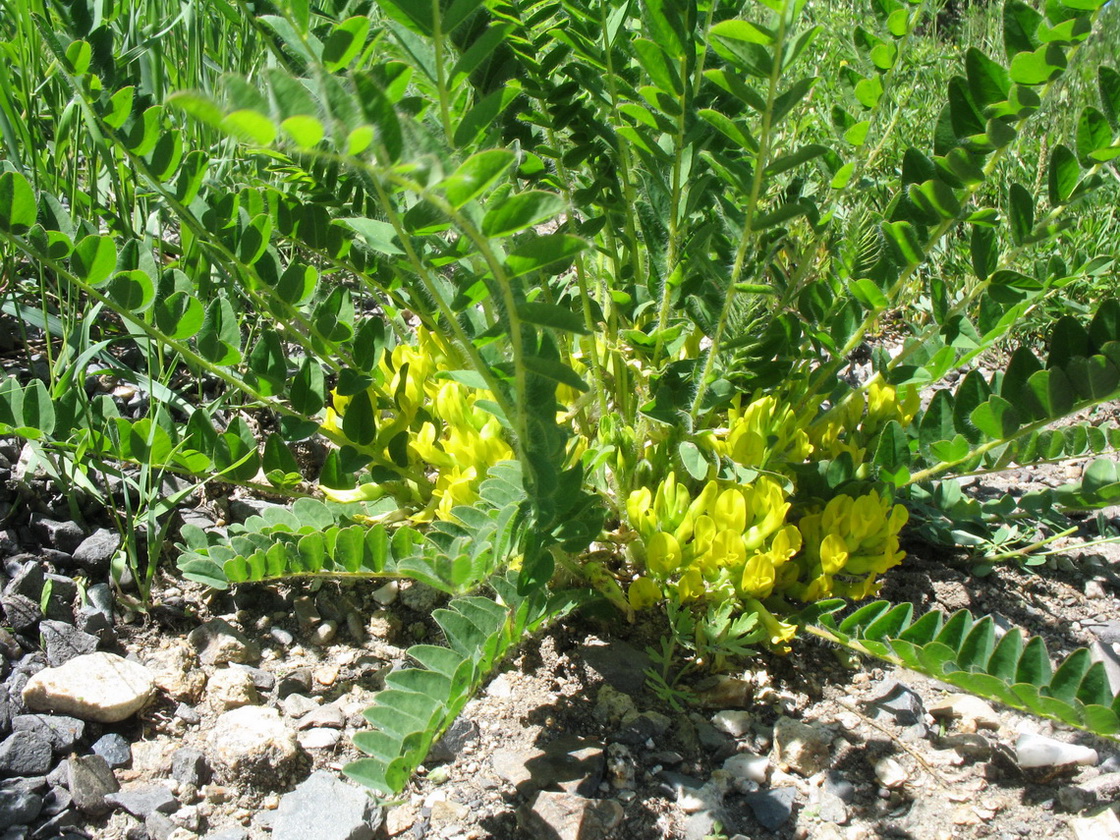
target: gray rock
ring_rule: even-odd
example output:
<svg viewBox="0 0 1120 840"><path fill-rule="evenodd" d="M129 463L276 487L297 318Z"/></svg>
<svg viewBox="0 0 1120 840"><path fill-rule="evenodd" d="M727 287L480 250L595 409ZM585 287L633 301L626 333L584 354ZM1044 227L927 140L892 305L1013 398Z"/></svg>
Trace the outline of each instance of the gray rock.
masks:
<svg viewBox="0 0 1120 840"><path fill-rule="evenodd" d="M290 793L281 798L272 829L272 840L371 840L382 821L382 811L366 792L341 781L327 771L316 771ZM322 819L325 812L332 817L328 820Z"/></svg>
<svg viewBox="0 0 1120 840"><path fill-rule="evenodd" d="M185 703L179 703L176 708L174 713L176 717L191 725L199 724L201 720L201 716L198 711L191 706Z"/></svg>
<svg viewBox="0 0 1120 840"><path fill-rule="evenodd" d="M47 619L40 622L39 628L47 658L51 667L58 667L76 657L96 651L100 641L98 637L84 632L65 622Z"/></svg>
<svg viewBox="0 0 1120 840"><path fill-rule="evenodd" d="M710 810L703 810L689 815L684 823L683 840L707 840L713 836L726 836L723 831L716 835L717 814ZM721 821L721 829L723 828Z"/></svg>
<svg viewBox="0 0 1120 840"><path fill-rule="evenodd" d="M52 754L51 743L45 738L36 732L19 731L12 734L0 744L0 774L11 776L29 776L45 774L51 767Z"/></svg>
<svg viewBox="0 0 1120 840"><path fill-rule="evenodd" d="M910 726L924 722L925 711L922 698L907 686L892 679L887 679L868 701L873 707L889 716L900 726Z"/></svg>
<svg viewBox="0 0 1120 840"><path fill-rule="evenodd" d="M120 787L111 769L103 757L96 755L72 756L68 761L69 777L69 788L75 807L82 812L94 816L101 816L113 809L105 800L106 795L119 791Z"/></svg>
<svg viewBox="0 0 1120 840"><path fill-rule="evenodd" d="M146 705L154 691L153 675L146 667L113 654L98 652L75 657L58 668L48 668L34 675L22 690L23 701L32 710L69 714L82 719L104 723L114 723L126 719Z"/></svg>
<svg viewBox="0 0 1120 840"><path fill-rule="evenodd" d="M756 820L765 828L774 832L790 818L797 791L792 787L780 787L744 795L744 800L750 808Z"/></svg>
<svg viewBox="0 0 1120 840"><path fill-rule="evenodd" d="M171 774L174 779L182 784L187 784L199 787L208 782L210 777L210 770L204 754L199 750L187 747L183 747L175 751L171 760Z"/></svg>
<svg viewBox="0 0 1120 840"><path fill-rule="evenodd" d="M148 840L169 840L178 827L174 821L167 815L159 811L153 811L144 818L144 828L147 833Z"/></svg>
<svg viewBox="0 0 1120 840"><path fill-rule="evenodd" d="M54 753L67 753L73 750L76 743L84 737L86 725L84 721L64 715L50 715L27 714L15 716L12 720L12 729L17 732L22 731L33 732L48 741Z"/></svg>
<svg viewBox="0 0 1120 840"><path fill-rule="evenodd" d="M23 825L28 825L41 814L43 802L42 797L35 793L22 791L0 790L0 829L7 829L12 826Z"/></svg>
<svg viewBox="0 0 1120 840"><path fill-rule="evenodd" d="M594 794L603 779L606 763L602 744L572 736L563 736L547 745L545 750L504 749L495 751L490 758L495 774L514 785L522 795L529 795L535 790L557 786L568 792L584 795Z"/></svg>
<svg viewBox="0 0 1120 840"><path fill-rule="evenodd" d="M214 618L193 630L188 636L188 640L198 652L199 660L205 665L216 665L229 663L252 664L260 660L260 646L221 618Z"/></svg>
<svg viewBox="0 0 1120 840"><path fill-rule="evenodd" d="M92 746L92 751L96 754L102 756L111 768L126 767L132 760L131 746L128 739L118 733L108 733L97 740Z"/></svg>
<svg viewBox="0 0 1120 840"><path fill-rule="evenodd" d="M72 521L60 521L36 515L32 515L31 524L34 531L47 543L57 549L74 555L86 536L78 524Z"/></svg>
<svg viewBox="0 0 1120 840"><path fill-rule="evenodd" d="M304 730L298 733L297 740L301 747L306 750L317 750L333 748L338 744L342 737L341 732L337 729L319 727Z"/></svg>
<svg viewBox="0 0 1120 840"><path fill-rule="evenodd" d="M1083 628L1091 632L1102 644L1116 644L1120 643L1120 620L1109 620L1100 622L1086 621L1082 622Z"/></svg>
<svg viewBox="0 0 1120 840"><path fill-rule="evenodd" d="M139 819L143 819L153 812L173 813L181 806L171 792L161 784L145 784L140 786L122 790L107 794L104 799L109 805L122 808Z"/></svg>
<svg viewBox="0 0 1120 840"><path fill-rule="evenodd" d="M230 828L206 835L205 840L248 840L248 835L247 831L241 828Z"/></svg>
<svg viewBox="0 0 1120 840"><path fill-rule="evenodd" d="M105 529L98 529L79 543L72 552L76 563L96 578L102 578L108 574L112 560L121 545L121 537L118 533Z"/></svg>
<svg viewBox="0 0 1120 840"><path fill-rule="evenodd" d="M518 821L530 836L554 838L558 840L605 840L621 822L624 814L621 804L613 800L591 800L572 793L541 791L530 805L518 810Z"/></svg>

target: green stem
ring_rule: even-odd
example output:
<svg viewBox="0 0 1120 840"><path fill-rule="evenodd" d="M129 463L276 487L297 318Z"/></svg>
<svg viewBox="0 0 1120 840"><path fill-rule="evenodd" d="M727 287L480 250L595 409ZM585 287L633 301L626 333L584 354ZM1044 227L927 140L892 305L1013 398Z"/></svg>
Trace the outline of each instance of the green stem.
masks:
<svg viewBox="0 0 1120 840"><path fill-rule="evenodd" d="M787 0L783 11L779 13L779 24L775 37L772 66L767 93L767 103L759 139L759 147L754 164L751 189L747 204L744 224L721 311L701 373L696 382L696 392L689 411L689 418L695 423L708 388L708 382L721 346L723 336L730 318L737 293L736 285L740 281L747 252L753 240L753 227L762 189L764 174L768 161L771 140L773 109L782 70L781 58L787 31L787 18L786 9L791 3Z"/></svg>

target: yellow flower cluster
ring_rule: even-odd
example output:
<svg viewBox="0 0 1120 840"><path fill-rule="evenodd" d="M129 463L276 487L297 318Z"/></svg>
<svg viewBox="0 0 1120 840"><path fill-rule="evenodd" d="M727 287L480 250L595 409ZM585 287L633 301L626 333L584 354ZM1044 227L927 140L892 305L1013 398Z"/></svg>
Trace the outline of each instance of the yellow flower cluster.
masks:
<svg viewBox="0 0 1120 840"><path fill-rule="evenodd" d="M385 424L379 426L372 444L355 447L381 464L402 468L389 453L390 442L402 431L409 431L407 447L408 471L414 484L418 474L427 477L427 486L413 486L418 498L426 507L414 519L447 518L453 506L478 500L478 488L490 466L515 456L512 449L503 437L498 419L477 405L479 400L493 397L489 391L470 388L453 380L436 378L437 372L454 368L449 349L435 336L422 328L417 331L416 346L399 345L382 358L376 375L384 392L393 398ZM351 399L332 393L332 406L328 409L322 427L336 438L343 435L343 419ZM378 489L367 485L351 492L332 492L337 500L375 499ZM376 406L376 396L371 388L370 397Z"/></svg>
<svg viewBox="0 0 1120 840"><path fill-rule="evenodd" d="M737 397L728 412L728 430L725 436L716 436L714 446L717 452L745 467L764 468L773 461L802 461L813 452L813 445L791 408L773 396L768 395L755 399L743 407L741 397Z"/></svg>
<svg viewBox="0 0 1120 840"><path fill-rule="evenodd" d="M766 475L747 485L707 483L695 500L671 473L653 495L647 487L632 493L626 505L630 523L641 536L644 549L644 566L649 575L632 582L628 595L632 607L638 610L659 600L668 591L682 602L704 598L737 598L757 612L770 630L771 644L780 645L792 635L793 627L778 622L758 601L770 596L787 578L784 568L801 547L801 535L797 528L784 522L790 506L781 483Z"/></svg>
<svg viewBox="0 0 1120 840"><path fill-rule="evenodd" d="M862 463L866 452L864 444L868 441L891 420L896 420L904 427L909 425L920 406L920 399L917 389L909 387L901 398L897 389L877 377L868 384L866 399L861 391L852 391L846 400L834 411L826 415L824 421L810 426L808 436L814 451L818 452L820 458L833 459L848 451L856 464Z"/></svg>
<svg viewBox="0 0 1120 840"><path fill-rule="evenodd" d="M874 491L859 497L840 495L830 500L821 511L804 516L799 523L805 551L798 557L799 581L788 589L788 594L803 601L813 601L829 597L841 597L858 600L874 594L878 587L877 577L903 560L904 552L900 550L898 534L909 517L903 505L894 505Z"/></svg>

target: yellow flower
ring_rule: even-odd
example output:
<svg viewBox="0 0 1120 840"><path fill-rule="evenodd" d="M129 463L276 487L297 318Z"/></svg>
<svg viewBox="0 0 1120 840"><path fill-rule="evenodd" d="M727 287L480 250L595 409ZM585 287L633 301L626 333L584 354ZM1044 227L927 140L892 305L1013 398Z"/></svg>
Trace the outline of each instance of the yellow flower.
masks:
<svg viewBox="0 0 1120 840"><path fill-rule="evenodd" d="M640 610L653 605L662 599L661 588L651 579L647 577L640 577L631 583L627 593L630 606L635 610Z"/></svg>

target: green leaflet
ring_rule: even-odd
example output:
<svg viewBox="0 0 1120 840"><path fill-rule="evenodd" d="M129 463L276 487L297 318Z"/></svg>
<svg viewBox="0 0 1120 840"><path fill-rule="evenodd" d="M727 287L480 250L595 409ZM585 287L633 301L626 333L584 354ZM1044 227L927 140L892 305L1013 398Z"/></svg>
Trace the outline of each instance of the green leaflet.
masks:
<svg viewBox="0 0 1120 840"><path fill-rule="evenodd" d="M943 613L933 610L914 621L909 604L894 606L884 600L865 605L837 624L835 616L846 604L832 600L807 609L796 618L806 630L845 647L914 669L979 695L1107 737L1115 737L1118 729L1114 705L1120 702L1120 695L1113 696L1100 664L1092 664L1088 649L1077 650L1053 667L1042 639L1035 636L1024 644L1020 631L1014 628L997 641L991 617L976 620L963 609L946 620Z"/></svg>

